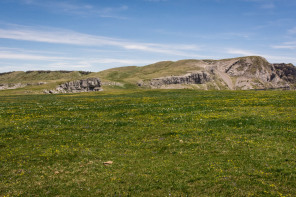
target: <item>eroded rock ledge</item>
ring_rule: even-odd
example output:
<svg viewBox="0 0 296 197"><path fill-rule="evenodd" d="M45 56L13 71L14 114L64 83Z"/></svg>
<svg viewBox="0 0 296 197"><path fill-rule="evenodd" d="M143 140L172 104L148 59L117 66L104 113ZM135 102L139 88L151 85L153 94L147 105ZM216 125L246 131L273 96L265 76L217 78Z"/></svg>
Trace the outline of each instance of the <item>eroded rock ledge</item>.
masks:
<svg viewBox="0 0 296 197"><path fill-rule="evenodd" d="M156 88L161 88L161 87L166 85L181 84L186 84L184 85L191 84L202 84L207 82L211 80L211 76L206 72L194 72L196 73L191 73L181 76L175 76L156 78L155 78L148 82L150 83L140 82L138 84L138 86L150 86Z"/></svg>
<svg viewBox="0 0 296 197"><path fill-rule="evenodd" d="M63 93L73 93L84 92L101 91L103 90L101 86L101 82L99 78L87 78L89 79L77 80L68 82L61 84L54 90L46 90L43 92L52 94Z"/></svg>

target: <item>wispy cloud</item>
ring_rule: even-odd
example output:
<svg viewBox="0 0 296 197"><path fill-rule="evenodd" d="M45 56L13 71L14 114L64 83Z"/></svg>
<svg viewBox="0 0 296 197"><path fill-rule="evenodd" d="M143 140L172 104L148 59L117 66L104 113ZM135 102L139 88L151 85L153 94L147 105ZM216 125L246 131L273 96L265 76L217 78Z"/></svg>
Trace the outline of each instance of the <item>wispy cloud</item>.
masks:
<svg viewBox="0 0 296 197"><path fill-rule="evenodd" d="M296 41L292 41L288 42L283 42L282 44L278 45L273 45L272 48L277 49L292 49L290 50L295 49L296 49Z"/></svg>
<svg viewBox="0 0 296 197"><path fill-rule="evenodd" d="M279 63L283 62L288 63L294 63L295 65L296 61L296 58L292 57L282 56L266 55L264 57L268 59L274 63L274 62L278 63L281 62Z"/></svg>
<svg viewBox="0 0 296 197"><path fill-rule="evenodd" d="M262 4L261 7L261 8L266 9L274 9L276 7L274 3L269 2L269 3Z"/></svg>
<svg viewBox="0 0 296 197"><path fill-rule="evenodd" d="M240 55L244 56L248 56L259 55L258 53L255 53L251 51L240 49L228 49L227 52L229 54Z"/></svg>
<svg viewBox="0 0 296 197"><path fill-rule="evenodd" d="M175 55L184 56L190 56L200 49L198 46L194 45L165 44L152 43L148 43L134 42L116 38L85 34L66 30L56 29L47 28L42 30L26 27L17 27L19 28L0 29L0 38L18 40L37 42L49 43L62 44L72 45L89 46L107 46L118 47L127 50L145 51L146 52L159 53Z"/></svg>
<svg viewBox="0 0 296 197"><path fill-rule="evenodd" d="M6 51L0 50L0 59L4 59L21 60L28 60L49 61L66 60L72 60L73 58L64 57L54 56L48 56L35 54L25 53L17 53L10 51Z"/></svg>
<svg viewBox="0 0 296 197"><path fill-rule="evenodd" d="M87 70L98 71L119 66L128 66L135 65L139 66L161 61L161 59L151 58L152 59L132 58L106 58L102 57L100 58L79 56L71 57L58 56L54 56L46 55L52 52L41 51L43 52L23 49L17 48L0 48L0 61L2 61L0 69L0 72L5 72L15 70L32 70L36 69L55 70L63 69L64 70ZM26 62L30 62L29 66ZM8 64L11 66L4 66ZM8 63L13 62L15 63Z"/></svg>
<svg viewBox="0 0 296 197"><path fill-rule="evenodd" d="M275 11L278 7L277 0L240 0L246 2L250 5L252 9L248 9L250 10L244 13L243 14L243 15L252 17L257 16L275 15L276 13Z"/></svg>
<svg viewBox="0 0 296 197"><path fill-rule="evenodd" d="M95 59L90 59L79 61L79 64L86 65L106 64L121 65L141 65L146 64L153 63L161 60L143 59L127 59L109 58L100 58L102 59L97 58Z"/></svg>
<svg viewBox="0 0 296 197"><path fill-rule="evenodd" d="M277 62L290 62L294 63L296 62L296 58L292 57L284 56L273 55L265 54L260 53L247 50L241 49L229 49L225 51L229 54L232 54L244 56L260 56L265 58L272 62L272 63Z"/></svg>
<svg viewBox="0 0 296 197"><path fill-rule="evenodd" d="M258 4L259 4L259 8L266 9L272 9L276 8L275 3L277 0L244 0L242 1L248 2L252 2Z"/></svg>
<svg viewBox="0 0 296 197"><path fill-rule="evenodd" d="M0 59L24 60L28 60L49 61L56 62L61 61L75 62L81 65L90 65L106 63L108 64L111 63L116 63L128 65L133 65L137 64L150 63L153 61L158 61L155 59L156 60L148 59L139 59L135 58L135 59L104 58L95 58L73 57L53 56L45 55L41 55L39 51L34 51L16 48L1 48L0 46ZM49 53L51 52L44 51L42 53ZM59 62L58 64L62 64L63 63Z"/></svg>
<svg viewBox="0 0 296 197"><path fill-rule="evenodd" d="M296 27L293 28L288 30L288 33L291 34L296 34Z"/></svg>
<svg viewBox="0 0 296 197"><path fill-rule="evenodd" d="M126 17L122 16L120 13L124 11L128 10L128 6L124 5L120 5L116 7L98 7L91 4L80 3L80 4L76 3L73 1L67 1L47 0L19 0L20 3L30 6L35 6L46 9L52 12L56 12L70 14L84 16L96 16L108 18L126 19Z"/></svg>
<svg viewBox="0 0 296 197"><path fill-rule="evenodd" d="M84 70L93 71L97 72L103 70L120 66L139 66L154 63L162 60L154 59L139 59L119 58L93 58L91 59L81 58L74 61L59 61L47 64L45 68L45 69L56 70L62 70L60 69L67 70Z"/></svg>
<svg viewBox="0 0 296 197"><path fill-rule="evenodd" d="M286 36L290 38L291 41L283 42L280 44L271 46L272 48L277 49L288 49L292 50L296 49L296 43L295 39L296 40L294 36L296 33L296 27L292 28L288 30L287 31L287 32Z"/></svg>
<svg viewBox="0 0 296 197"><path fill-rule="evenodd" d="M194 33L190 33L179 31L170 31L162 29L157 29L153 31L159 34L168 35L178 37L184 37L189 38L187 37L193 38L208 39L212 40L215 39L222 40L226 40L235 38L244 39L249 39L255 35L255 33L251 32L233 32L235 31L229 32L213 32L206 34Z"/></svg>
<svg viewBox="0 0 296 197"><path fill-rule="evenodd" d="M276 45L272 46L272 48L277 49L290 49L291 50L296 49L296 45Z"/></svg>

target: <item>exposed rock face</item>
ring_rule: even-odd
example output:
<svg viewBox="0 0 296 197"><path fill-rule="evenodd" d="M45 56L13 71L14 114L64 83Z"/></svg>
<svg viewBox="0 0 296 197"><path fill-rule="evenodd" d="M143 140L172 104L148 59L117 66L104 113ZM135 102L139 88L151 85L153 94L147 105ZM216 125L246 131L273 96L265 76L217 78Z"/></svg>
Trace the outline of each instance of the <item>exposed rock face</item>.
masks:
<svg viewBox="0 0 296 197"><path fill-rule="evenodd" d="M192 60L191 64L196 64L196 68L200 71L190 71L190 73L182 76L171 76L151 79L144 82L139 82L138 85L153 88L188 88L211 89L225 89L236 90L259 89L277 89L281 88L288 89L295 89L296 85L296 68L291 64L271 64L262 57L252 56L250 57L237 58L222 60Z"/></svg>
<svg viewBox="0 0 296 197"><path fill-rule="evenodd" d="M101 82L101 85L104 86L117 86L122 87L125 85L123 83L111 81L106 82L105 80L105 82Z"/></svg>
<svg viewBox="0 0 296 197"><path fill-rule="evenodd" d="M296 67L294 65L290 64L286 64L282 63L283 64L273 64L274 69L275 67L276 73L281 79L282 79L291 83L296 83Z"/></svg>
<svg viewBox="0 0 296 197"><path fill-rule="evenodd" d="M70 93L85 92L98 91L102 91L101 84L101 82L99 78L87 78L89 79L71 81L60 85L54 90L45 91L45 93L50 93L54 94L59 93Z"/></svg>
<svg viewBox="0 0 296 197"><path fill-rule="evenodd" d="M0 90L13 89L21 88L26 86L26 84L18 83L14 84L0 84Z"/></svg>
<svg viewBox="0 0 296 197"><path fill-rule="evenodd" d="M46 82L39 82L35 83L14 83L4 84L0 84L0 90L12 89L16 89L21 88L28 86L33 86L46 84Z"/></svg>
<svg viewBox="0 0 296 197"><path fill-rule="evenodd" d="M281 88L285 88L289 86L289 82L278 75L277 70L274 65L267 62L264 58L258 57L250 57L248 58L243 58L236 61L230 65L226 67L224 72L231 78L235 80L234 89L244 89L242 90L251 89L260 89Z"/></svg>
<svg viewBox="0 0 296 197"><path fill-rule="evenodd" d="M164 86L176 84L202 84L207 82L211 80L209 73L205 72L198 72L194 73L190 73L182 76L172 76L168 77L156 78L151 80L149 85L152 87L156 88L160 88ZM147 87L147 84L141 83L137 84L140 86L146 85Z"/></svg>

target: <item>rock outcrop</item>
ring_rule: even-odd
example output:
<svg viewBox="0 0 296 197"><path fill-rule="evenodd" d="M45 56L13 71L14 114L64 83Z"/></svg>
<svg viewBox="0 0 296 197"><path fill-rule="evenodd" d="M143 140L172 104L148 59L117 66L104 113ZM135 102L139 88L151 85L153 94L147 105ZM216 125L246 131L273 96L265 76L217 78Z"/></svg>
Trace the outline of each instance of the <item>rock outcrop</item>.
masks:
<svg viewBox="0 0 296 197"><path fill-rule="evenodd" d="M245 58L241 58L236 61L228 66L223 67L225 73L234 81L235 81L233 89L244 89L242 90L251 89L268 89L281 88L285 88L290 86L289 81L283 79L283 76L279 76L277 70L274 65L267 62L264 58L260 57L247 57ZM221 71L221 68L217 67L215 68Z"/></svg>
<svg viewBox="0 0 296 197"><path fill-rule="evenodd" d="M36 83L10 83L0 84L0 90L12 89L16 89L21 88L28 86L37 86L46 84L46 82L38 82Z"/></svg>
<svg viewBox="0 0 296 197"><path fill-rule="evenodd" d="M292 64L287 64L281 63L283 64L273 64L274 70L275 68L276 75L280 77L282 79L291 83L292 83L296 84L296 67Z"/></svg>
<svg viewBox="0 0 296 197"><path fill-rule="evenodd" d="M220 60L188 60L187 63L190 63L197 71L190 70L188 74L181 76L170 76L158 78L155 78L138 82L138 86L165 89L185 88L202 89L218 89L216 90L224 89L237 90L260 89L295 89L296 85L296 68L291 64L270 64L268 61L261 57L253 56L246 57ZM180 67L180 61L175 63Z"/></svg>
<svg viewBox="0 0 296 197"><path fill-rule="evenodd" d="M43 92L48 93L54 94L61 93L70 93L87 92L98 91L102 91L101 82L99 78L87 78L89 79L77 80L68 82L61 84L54 90L46 90Z"/></svg>
<svg viewBox="0 0 296 197"><path fill-rule="evenodd" d="M138 86L150 86L154 88L161 88L165 86L172 85L181 84L185 85L192 84L202 84L207 82L211 80L210 74L206 72L194 72L196 73L191 73L181 76L174 76L158 78L153 79L147 84L143 83L138 83Z"/></svg>

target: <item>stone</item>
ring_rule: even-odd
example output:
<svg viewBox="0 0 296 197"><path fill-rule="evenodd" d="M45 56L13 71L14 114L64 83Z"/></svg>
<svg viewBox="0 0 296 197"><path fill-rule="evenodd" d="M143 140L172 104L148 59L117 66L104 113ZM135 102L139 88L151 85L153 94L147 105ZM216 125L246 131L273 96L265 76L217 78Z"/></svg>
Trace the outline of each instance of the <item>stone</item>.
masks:
<svg viewBox="0 0 296 197"><path fill-rule="evenodd" d="M181 76L174 76L158 78L152 79L150 82L150 86L156 87L160 87L164 85L181 84L202 84L206 82L211 80L211 79L210 75L206 72L194 72L196 73L192 73ZM138 86L142 86L141 84L144 82L138 82Z"/></svg>
<svg viewBox="0 0 296 197"><path fill-rule="evenodd" d="M87 78L89 79L77 80L68 82L61 84L54 90L45 90L44 93L56 94L59 93L70 93L87 92L98 91L102 91L101 82L99 78Z"/></svg>
<svg viewBox="0 0 296 197"><path fill-rule="evenodd" d="M112 165L113 163L113 161L107 161L102 163L104 164L102 165Z"/></svg>

